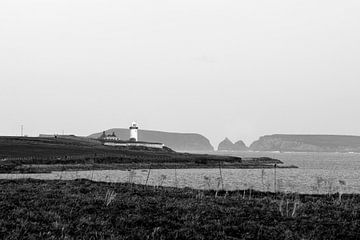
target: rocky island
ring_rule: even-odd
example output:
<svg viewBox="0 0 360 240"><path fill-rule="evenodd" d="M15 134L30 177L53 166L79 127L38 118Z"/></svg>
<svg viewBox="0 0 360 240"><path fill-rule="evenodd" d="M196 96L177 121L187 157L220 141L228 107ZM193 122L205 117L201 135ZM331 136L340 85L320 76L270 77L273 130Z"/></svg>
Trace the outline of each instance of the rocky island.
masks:
<svg viewBox="0 0 360 240"><path fill-rule="evenodd" d="M236 141L238 142L233 143L227 138L226 138L219 144L218 149L218 151L244 151L248 150L248 148L242 140Z"/></svg>

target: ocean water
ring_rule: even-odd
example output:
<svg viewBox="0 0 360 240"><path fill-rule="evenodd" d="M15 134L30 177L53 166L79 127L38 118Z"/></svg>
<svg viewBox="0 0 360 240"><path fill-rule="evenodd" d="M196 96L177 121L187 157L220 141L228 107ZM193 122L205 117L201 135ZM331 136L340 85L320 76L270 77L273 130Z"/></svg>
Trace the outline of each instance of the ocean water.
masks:
<svg viewBox="0 0 360 240"><path fill-rule="evenodd" d="M116 170L84 171L73 172L69 171L63 172L54 172L50 174L0 174L0 178L23 178L52 179L68 179L85 178L97 181L118 182L129 182L159 186L186 187L201 189L216 189L223 188L228 190L245 189L249 188L266 191L278 191L308 193L332 193L336 192L349 193L360 193L360 154L352 153L289 153L267 152L222 152L216 154L230 155L244 157L269 157L278 159L282 161L287 165L295 165L300 168L294 169L249 169L220 169L201 169L165 169L149 170L145 169L128 171Z"/></svg>

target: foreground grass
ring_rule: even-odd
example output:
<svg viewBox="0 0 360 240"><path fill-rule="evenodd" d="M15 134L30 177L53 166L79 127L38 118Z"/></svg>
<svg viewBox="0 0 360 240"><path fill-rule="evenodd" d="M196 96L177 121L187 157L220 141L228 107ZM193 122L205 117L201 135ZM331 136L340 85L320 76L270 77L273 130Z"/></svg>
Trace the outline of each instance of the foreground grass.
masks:
<svg viewBox="0 0 360 240"><path fill-rule="evenodd" d="M0 239L360 239L360 195L346 195L340 202L337 196L286 195L276 195L268 193L254 192L250 195L250 191L226 192L202 191L187 189L157 188L128 184L97 183L86 180L65 181L49 180L0 180Z"/></svg>

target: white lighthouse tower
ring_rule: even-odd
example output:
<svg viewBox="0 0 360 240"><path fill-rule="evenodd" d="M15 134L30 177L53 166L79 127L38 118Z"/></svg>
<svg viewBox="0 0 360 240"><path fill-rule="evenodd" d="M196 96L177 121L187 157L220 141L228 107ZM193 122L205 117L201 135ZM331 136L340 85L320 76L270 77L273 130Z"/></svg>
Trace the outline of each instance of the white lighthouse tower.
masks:
<svg viewBox="0 0 360 240"><path fill-rule="evenodd" d="M133 122L130 127L129 130L130 128L130 141L138 141L138 127L136 122Z"/></svg>

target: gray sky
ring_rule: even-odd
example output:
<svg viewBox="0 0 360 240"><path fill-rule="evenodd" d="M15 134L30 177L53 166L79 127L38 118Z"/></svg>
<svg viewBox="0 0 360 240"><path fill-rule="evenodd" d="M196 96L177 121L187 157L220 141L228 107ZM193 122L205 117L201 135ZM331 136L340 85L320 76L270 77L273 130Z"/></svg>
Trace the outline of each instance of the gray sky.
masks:
<svg viewBox="0 0 360 240"><path fill-rule="evenodd" d="M168 131L189 132L198 132L208 137L214 145L227 136L232 140L242 139L249 143L264 134L281 133L311 133L360 135L360 13L360 1L356 0L255 0L251 1L203 0L106 0L0 0L0 111L0 135L14 135L20 133L20 125L24 124L26 134L33 135L58 132L86 135L113 127L127 127L135 119L142 128Z"/></svg>

